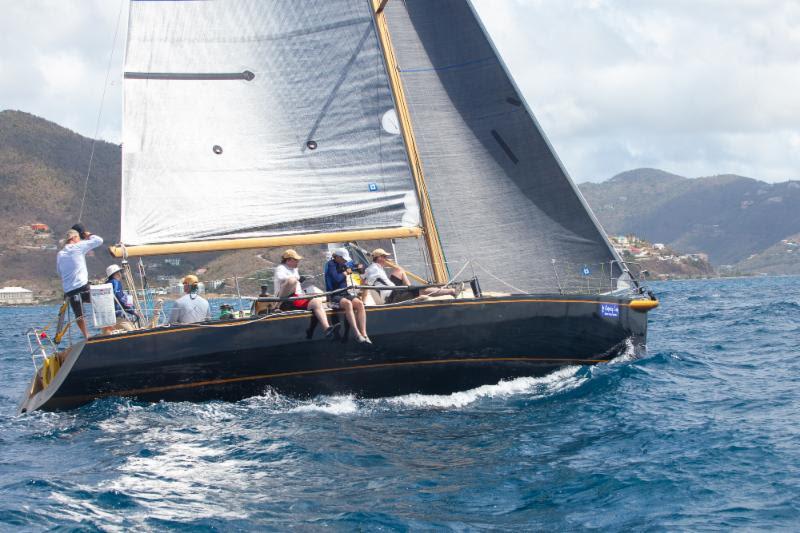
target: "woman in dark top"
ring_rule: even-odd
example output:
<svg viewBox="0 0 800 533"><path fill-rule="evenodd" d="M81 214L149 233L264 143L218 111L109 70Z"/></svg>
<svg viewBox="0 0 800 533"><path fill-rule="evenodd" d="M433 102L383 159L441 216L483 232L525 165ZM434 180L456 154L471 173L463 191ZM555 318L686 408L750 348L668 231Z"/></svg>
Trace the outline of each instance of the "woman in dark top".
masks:
<svg viewBox="0 0 800 533"><path fill-rule="evenodd" d="M366 312L363 302L357 297L344 290L330 296L331 309L341 309L345 314L347 321L356 333L356 338L359 343L372 343L367 334L366 321ZM341 248L334 251L331 259L326 263L325 273L326 291L332 291L348 287L349 276L352 272L352 261L346 249Z"/></svg>

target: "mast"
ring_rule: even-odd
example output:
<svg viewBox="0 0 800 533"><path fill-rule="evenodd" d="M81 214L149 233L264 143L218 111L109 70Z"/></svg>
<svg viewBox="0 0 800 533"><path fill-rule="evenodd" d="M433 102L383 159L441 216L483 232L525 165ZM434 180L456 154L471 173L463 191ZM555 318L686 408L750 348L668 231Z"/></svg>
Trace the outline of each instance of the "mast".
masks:
<svg viewBox="0 0 800 533"><path fill-rule="evenodd" d="M202 252L222 251L287 246L309 245L351 241L417 237L422 233L419 227L409 227L407 228L395 228L307 234L298 234L279 236L200 241L143 245L137 245L128 247L121 245L109 246L109 252L116 258L127 257Z"/></svg>
<svg viewBox="0 0 800 533"><path fill-rule="evenodd" d="M388 0L370 0L373 7L377 32L381 45L391 88L393 93L402 135L404 140L412 173L417 191L424 237L430 258L435 283L446 283L449 277L441 244L433 215L419 155L411 123L410 115L399 74L399 69L392 45L384 10Z"/></svg>

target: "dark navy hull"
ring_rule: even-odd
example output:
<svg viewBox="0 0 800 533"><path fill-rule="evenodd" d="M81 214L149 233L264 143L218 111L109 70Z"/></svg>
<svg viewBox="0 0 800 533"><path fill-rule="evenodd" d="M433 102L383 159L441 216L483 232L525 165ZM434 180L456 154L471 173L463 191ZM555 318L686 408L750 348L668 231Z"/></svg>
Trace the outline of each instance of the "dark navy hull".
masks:
<svg viewBox="0 0 800 533"><path fill-rule="evenodd" d="M513 296L492 298L418 302L368 308L368 329L373 345L358 344L342 326L343 335L333 341L324 338L319 327L310 332L310 312L292 312L260 318L186 326L172 326L91 339L72 347L65 355L62 367L49 386L31 395L21 404L20 411L69 409L108 395L130 397L145 401L202 401L212 399L237 400L262 393L269 387L288 395L305 397L326 394L350 393L368 397L391 396L412 393L443 394L522 376L539 376L569 364L594 364L610 360L630 345L644 347L648 314L630 308L630 300L611 297ZM341 320L340 315L330 314L333 321ZM602 304L613 304L601 313Z"/></svg>

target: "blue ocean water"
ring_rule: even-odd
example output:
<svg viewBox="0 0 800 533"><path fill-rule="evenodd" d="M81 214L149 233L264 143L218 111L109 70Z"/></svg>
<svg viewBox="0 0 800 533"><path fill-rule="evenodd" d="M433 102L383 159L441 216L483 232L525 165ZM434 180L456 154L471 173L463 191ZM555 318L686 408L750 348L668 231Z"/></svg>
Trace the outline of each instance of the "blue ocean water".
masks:
<svg viewBox="0 0 800 533"><path fill-rule="evenodd" d="M284 530L288 528L350 530L458 529L567 530L583 529L640 530L799 529L800 517L800 277L669 282L653 285L663 304L651 314L648 355L635 361L628 356L598 367L570 367L540 379L521 379L446 396L408 396L378 400L332 396L302 402L270 393L236 403L136 403L123 399L105 399L71 412L15 416L15 409L33 371L22 330L52 317L53 308L0 308L0 529L119 530Z"/></svg>

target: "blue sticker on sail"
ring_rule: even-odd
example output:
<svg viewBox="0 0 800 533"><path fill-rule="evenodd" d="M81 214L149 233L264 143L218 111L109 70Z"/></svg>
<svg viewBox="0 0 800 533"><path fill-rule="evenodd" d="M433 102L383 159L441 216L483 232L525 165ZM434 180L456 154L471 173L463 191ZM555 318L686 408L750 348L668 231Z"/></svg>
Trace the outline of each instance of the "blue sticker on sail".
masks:
<svg viewBox="0 0 800 533"><path fill-rule="evenodd" d="M378 184L376 183L369 183L368 186L368 188L370 192L374 192L378 191Z"/></svg>
<svg viewBox="0 0 800 533"><path fill-rule="evenodd" d="M609 318L619 318L619 306L616 304L601 304L600 308L601 316Z"/></svg>
<svg viewBox="0 0 800 533"><path fill-rule="evenodd" d="M591 273L590 268L586 265L585 264L582 268L582 275L585 276L589 276Z"/></svg>

